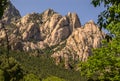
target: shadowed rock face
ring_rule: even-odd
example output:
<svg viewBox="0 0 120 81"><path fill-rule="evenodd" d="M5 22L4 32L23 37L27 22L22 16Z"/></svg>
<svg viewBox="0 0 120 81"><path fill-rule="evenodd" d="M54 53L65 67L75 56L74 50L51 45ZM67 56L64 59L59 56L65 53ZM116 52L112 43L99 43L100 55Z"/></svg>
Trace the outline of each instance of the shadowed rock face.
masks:
<svg viewBox="0 0 120 81"><path fill-rule="evenodd" d="M76 13L70 13L70 12L65 16L63 16L51 9L49 9L40 14L39 13L35 13L27 14L26 16L22 17L20 15L18 10L10 3L10 4L7 9L6 9L2 20L4 20L9 25L6 25L6 29L8 29L7 33L8 32L10 44L12 50L19 50L28 51L40 49L44 49L48 47L55 46L57 46L53 49L54 51L54 53L50 56L54 58L57 66L61 61L63 58L64 60L65 67L67 70L70 66L70 59L73 61L79 61L77 60L86 61L88 57L88 56L92 55L91 49L93 48L97 48L101 46L101 42L104 37L104 33L103 32L99 30L98 26L91 20L88 22L83 26L82 27L79 19ZM5 34L4 29L3 31L1 28L0 33L0 44L1 46L3 42L4 44Z"/></svg>
<svg viewBox="0 0 120 81"><path fill-rule="evenodd" d="M10 22L14 22L21 18L21 16L19 12L14 6L14 4L13 6L11 2L9 2L8 6L4 12L2 20L6 23L9 24Z"/></svg>

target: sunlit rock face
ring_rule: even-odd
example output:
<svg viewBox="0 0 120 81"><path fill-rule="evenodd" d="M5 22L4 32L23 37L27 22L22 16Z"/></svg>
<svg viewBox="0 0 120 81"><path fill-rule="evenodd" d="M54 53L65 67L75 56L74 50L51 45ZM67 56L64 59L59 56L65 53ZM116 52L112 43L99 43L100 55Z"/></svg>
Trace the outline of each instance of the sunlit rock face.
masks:
<svg viewBox="0 0 120 81"><path fill-rule="evenodd" d="M101 42L104 37L104 33L100 31L97 25L94 25L96 24L92 21L87 22L84 26L85 27L77 27L67 39L66 41L66 45L60 50L56 52L51 56L54 58L58 58L56 59L56 63L57 65L61 62L57 60L60 60L61 58L65 58L64 59L66 63L65 62L65 67L68 68L70 64L69 63L69 59L72 59L74 61L80 60L81 61L86 61L89 56L92 55L92 51L91 53L92 48L96 48L101 47Z"/></svg>
<svg viewBox="0 0 120 81"><path fill-rule="evenodd" d="M70 11L67 15L63 16L51 9L49 9L41 13L31 13L21 17L19 12L10 2L10 5L6 9L2 20L8 24L4 26L7 30L9 41L10 48L13 50L17 50L28 51L45 49L49 47L51 47L50 48L54 46L54 48L50 49L54 51L52 55L51 55L55 60L56 65L59 65L59 62L60 64L63 59L64 61L64 65L66 69L70 68L71 62L72 61L86 61L89 56L92 55L92 51L91 53L92 48L96 48L101 47L101 42L105 35L102 31L100 31L98 26L91 20L88 22L83 26L81 26L81 24L77 14L75 13L70 13ZM5 37L6 37L5 33L6 32L2 29L0 31L0 45L4 45ZM0 27L2 28L2 25Z"/></svg>

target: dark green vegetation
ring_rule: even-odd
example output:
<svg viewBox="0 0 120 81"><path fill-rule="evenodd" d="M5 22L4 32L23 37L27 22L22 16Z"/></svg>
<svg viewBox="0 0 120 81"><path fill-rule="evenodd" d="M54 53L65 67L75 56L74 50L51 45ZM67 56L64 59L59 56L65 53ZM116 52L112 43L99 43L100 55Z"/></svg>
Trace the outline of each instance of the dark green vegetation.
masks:
<svg viewBox="0 0 120 81"><path fill-rule="evenodd" d="M32 56L28 55L29 53L22 52L18 51L10 51L9 58L6 57L5 59L7 59L14 58L16 65L17 63L20 68L20 71L19 69L18 73L21 72L22 77L19 79L21 79L24 81L29 81L29 79L31 79L32 76L34 78L32 79L37 79L38 81L38 79L42 81L44 78L44 81L49 81L48 79L52 80L50 79L52 78L53 80L51 81L57 81L56 79L58 79L58 81L80 81L84 81L85 79L81 77L80 76L79 72L76 72L72 70L67 70L62 67L56 66L53 61L54 60L50 58L50 54L43 54L37 57ZM5 57L6 50L2 48L0 48L1 50L0 49L0 53L1 59L4 55ZM12 76L9 78L11 79L14 77ZM24 79L28 79L28 80L23 80ZM6 66L6 62L4 65ZM15 73L15 77L17 76ZM18 81L18 79L16 80L15 81ZM11 62L10 66L12 64ZM33 81L35 80L30 80L32 81ZM2 68L1 66L0 68ZM11 80L13 81L15 80ZM60 79L62 80L59 80Z"/></svg>
<svg viewBox="0 0 120 81"><path fill-rule="evenodd" d="M0 20L4 12L5 7L6 9L7 4L7 0L0 0Z"/></svg>
<svg viewBox="0 0 120 81"><path fill-rule="evenodd" d="M106 10L101 13L98 17L98 23L102 29L102 27L103 27L109 30L110 33L114 35L113 37L111 36L109 40L109 36L108 38L107 36L107 42L106 39L103 43L103 46L101 48L95 49L93 51L93 56L89 57L89 59L84 63L80 63L80 67L81 75L83 75L87 77L88 77L89 80L108 81L120 81L120 1L118 0L92 0L92 4L96 7L96 6L100 6L103 3L106 8ZM112 40L110 40L111 39L112 37Z"/></svg>
<svg viewBox="0 0 120 81"><path fill-rule="evenodd" d="M19 64L20 63L17 63L15 59L11 58L13 57L8 58L4 56L0 56L0 81L11 81L9 80L14 81L20 80L23 76L22 70Z"/></svg>

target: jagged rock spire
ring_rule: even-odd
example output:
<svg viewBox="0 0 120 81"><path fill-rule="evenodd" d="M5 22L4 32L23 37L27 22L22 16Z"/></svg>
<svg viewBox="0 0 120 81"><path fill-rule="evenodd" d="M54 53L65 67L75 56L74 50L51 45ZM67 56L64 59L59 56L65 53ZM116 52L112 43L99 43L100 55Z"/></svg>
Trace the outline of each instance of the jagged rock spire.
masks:
<svg viewBox="0 0 120 81"><path fill-rule="evenodd" d="M9 0L8 5L4 12L2 20L7 23L13 22L21 18L21 16L19 12L11 2Z"/></svg>
<svg viewBox="0 0 120 81"><path fill-rule="evenodd" d="M29 51L47 48L48 47L56 46L55 49L51 49L55 51L53 55L52 53L52 57L56 59L57 65L59 64L60 60L64 58L65 65L66 69L68 69L70 64L69 64L71 60L74 61L78 60L85 61L86 61L89 56L92 55L91 50L93 48L97 48L101 46L101 42L104 37L103 35L104 35L102 31L100 31L97 25L91 20L84 25L84 27L81 27L80 19L76 13L69 13L65 16L60 15L60 14L55 12L53 9L49 9L45 11L42 13L35 13L29 14L23 17L21 17L19 11L13 6L11 2L10 3L3 16L3 20L9 24L9 30L8 32L10 44L12 50L18 50ZM1 46L4 41L5 36L3 30L0 30L0 44Z"/></svg>

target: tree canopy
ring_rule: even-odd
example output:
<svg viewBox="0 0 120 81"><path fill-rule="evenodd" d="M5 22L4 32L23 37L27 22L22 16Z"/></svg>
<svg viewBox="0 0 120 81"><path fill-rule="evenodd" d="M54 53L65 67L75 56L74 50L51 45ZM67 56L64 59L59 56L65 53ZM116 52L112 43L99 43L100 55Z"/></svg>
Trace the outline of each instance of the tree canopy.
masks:
<svg viewBox="0 0 120 81"><path fill-rule="evenodd" d="M119 33L120 29L120 22L119 24L120 20L120 1L118 0L92 0L92 2L91 3L96 7L101 5L104 4L104 7L107 9L102 12L101 13L98 17L98 23L102 29L102 27L103 27L108 29L110 32L115 34Z"/></svg>
<svg viewBox="0 0 120 81"><path fill-rule="evenodd" d="M112 39L112 41L108 42L104 40L101 48L93 49L93 55L90 57L89 58L85 63L81 62L80 65L80 67L81 75L85 75L89 80L93 79L92 80L114 81L116 81L120 80L120 41L119 43L120 39L120 1L118 0L92 0L92 4L96 7L101 5L101 3L102 5L103 3L106 8L107 9L102 12L101 13L98 17L98 23L101 29L103 27L108 29L108 31L111 31L109 32L115 35Z"/></svg>
<svg viewBox="0 0 120 81"><path fill-rule="evenodd" d="M3 55L3 57L1 54L0 59L0 81L17 81L21 80L23 76L23 72L21 71L23 71L20 65L14 58L10 57L9 58Z"/></svg>

